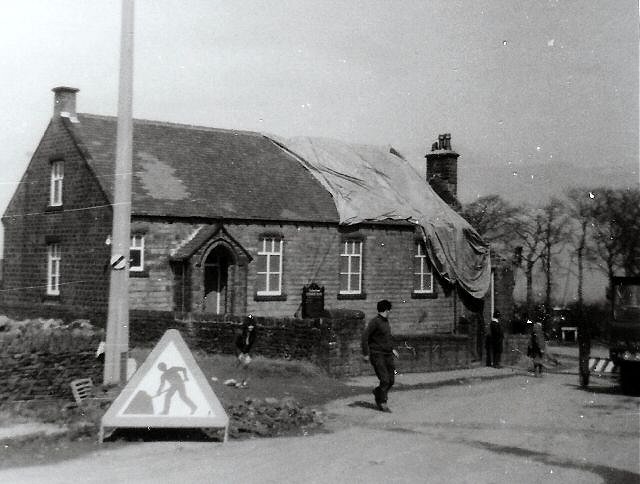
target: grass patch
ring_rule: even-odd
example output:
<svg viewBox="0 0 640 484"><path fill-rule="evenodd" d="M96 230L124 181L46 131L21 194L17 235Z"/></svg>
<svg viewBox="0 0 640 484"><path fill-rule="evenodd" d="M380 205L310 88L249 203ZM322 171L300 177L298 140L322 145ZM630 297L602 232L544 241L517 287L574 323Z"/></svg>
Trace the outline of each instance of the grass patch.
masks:
<svg viewBox="0 0 640 484"><path fill-rule="evenodd" d="M248 397L261 399L268 398L293 398L305 406L319 406L331 400L353 394L353 389L336 379L328 376L322 369L307 361L275 359L258 356L253 359L246 370L237 364L237 359L232 355L209 355L197 352L194 356L216 395L224 406L240 404ZM238 381L247 380L248 388L237 388L224 385L227 379L234 379Z"/></svg>
<svg viewBox="0 0 640 484"><path fill-rule="evenodd" d="M325 374L323 370L308 361L274 359L256 356L245 371L238 364L234 355L210 354L195 350L193 355L210 385L231 419L231 438L243 438L257 436L292 435L318 429L314 410L334 399L362 393L362 389L353 388ZM0 442L0 468L5 467L41 464L71 458L100 449L97 439L101 418L117 395L117 390L95 387L93 397L77 407L74 402L62 400L40 400L18 403L0 410L0 426L18 423L49 423L65 427L67 432L57 435L33 434ZM152 349L134 348L129 352L140 368ZM239 388L223 384L227 379L248 380L248 388ZM115 441L104 445L131 445L124 442Z"/></svg>
<svg viewBox="0 0 640 484"><path fill-rule="evenodd" d="M291 360L268 358L258 355L253 357L249 367L252 373L256 376L267 376L287 378L290 377L316 377L325 375L324 371L316 365L308 361L298 360ZM223 373L228 374L233 373L238 366L237 359L234 355L224 354L209 354L203 351L197 350L192 353L196 361L201 369L217 369ZM136 360L139 366L143 363L151 351L150 349L142 348L137 348L130 351L130 356Z"/></svg>
<svg viewBox="0 0 640 484"><path fill-rule="evenodd" d="M261 377L273 377L288 378L299 377L316 378L326 376L326 374L318 367L310 362L295 360L280 360L270 359L258 356L251 361L250 367L252 372Z"/></svg>
<svg viewBox="0 0 640 484"><path fill-rule="evenodd" d="M259 355L254 357L246 370L239 366L235 355L221 354L211 354L201 351L194 351L193 355L214 392L225 408L242 403L248 397L260 399L269 398L293 398L305 406L319 406L329 401L354 394L356 390L329 376L319 367L308 361L267 358ZM130 351L130 356L136 359L139 366L143 364L151 349L137 348ZM237 388L224 385L225 380L233 379L237 381L248 380L248 388Z"/></svg>

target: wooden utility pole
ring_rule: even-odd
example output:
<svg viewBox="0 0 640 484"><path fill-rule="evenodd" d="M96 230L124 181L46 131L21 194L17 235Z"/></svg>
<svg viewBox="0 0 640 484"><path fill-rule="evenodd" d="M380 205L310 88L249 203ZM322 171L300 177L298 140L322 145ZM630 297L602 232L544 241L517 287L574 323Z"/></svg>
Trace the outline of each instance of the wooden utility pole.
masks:
<svg viewBox="0 0 640 484"><path fill-rule="evenodd" d="M584 309L583 286L584 269L583 264L583 253L586 242L586 231L583 230L578 251L578 336L579 370L579 383L581 387L587 387L589 384L589 378L590 374L589 365L591 342L590 324L586 317Z"/></svg>
<svg viewBox="0 0 640 484"><path fill-rule="evenodd" d="M116 152L114 187L112 241L107 329L105 351L104 384L117 384L126 379L129 338L129 262L130 238L132 154L133 129L132 114L133 66L133 44L134 0L122 0L121 41Z"/></svg>

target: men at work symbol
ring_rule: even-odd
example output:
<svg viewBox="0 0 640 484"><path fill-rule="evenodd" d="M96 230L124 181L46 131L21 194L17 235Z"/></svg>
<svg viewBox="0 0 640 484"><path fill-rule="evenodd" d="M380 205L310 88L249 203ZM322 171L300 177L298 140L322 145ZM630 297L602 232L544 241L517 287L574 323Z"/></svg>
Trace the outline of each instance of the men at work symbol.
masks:
<svg viewBox="0 0 640 484"><path fill-rule="evenodd" d="M181 399L191 410L192 415L197 408L197 404L190 400L186 393L184 382L188 381L187 370L183 367L176 366L168 368L164 362L160 362L157 367L162 373L159 386L155 396L158 397L161 393L165 393L164 407L162 413L164 415L168 415L173 395L177 392ZM167 389L163 391L166 382L169 385Z"/></svg>

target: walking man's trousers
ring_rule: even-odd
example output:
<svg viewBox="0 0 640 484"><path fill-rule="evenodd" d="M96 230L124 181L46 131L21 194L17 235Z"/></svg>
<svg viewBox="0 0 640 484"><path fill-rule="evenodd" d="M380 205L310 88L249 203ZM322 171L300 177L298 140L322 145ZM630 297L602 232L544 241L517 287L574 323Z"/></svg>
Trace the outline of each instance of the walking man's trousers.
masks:
<svg viewBox="0 0 640 484"><path fill-rule="evenodd" d="M386 403L388 392L393 385L395 380L395 374L394 357L392 353L372 353L370 355L370 361L379 380L379 385L374 391L376 402L382 403Z"/></svg>

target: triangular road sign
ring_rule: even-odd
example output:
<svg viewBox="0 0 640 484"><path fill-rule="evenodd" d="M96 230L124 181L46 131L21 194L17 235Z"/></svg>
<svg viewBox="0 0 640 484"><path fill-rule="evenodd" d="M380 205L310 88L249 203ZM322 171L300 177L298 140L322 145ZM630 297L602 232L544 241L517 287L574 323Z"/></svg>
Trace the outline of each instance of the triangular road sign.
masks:
<svg viewBox="0 0 640 484"><path fill-rule="evenodd" d="M100 433L100 442L104 438L106 430L108 436L116 428L224 428L226 441L229 420L226 413L177 329L169 329L164 335L109 408L102 418Z"/></svg>

